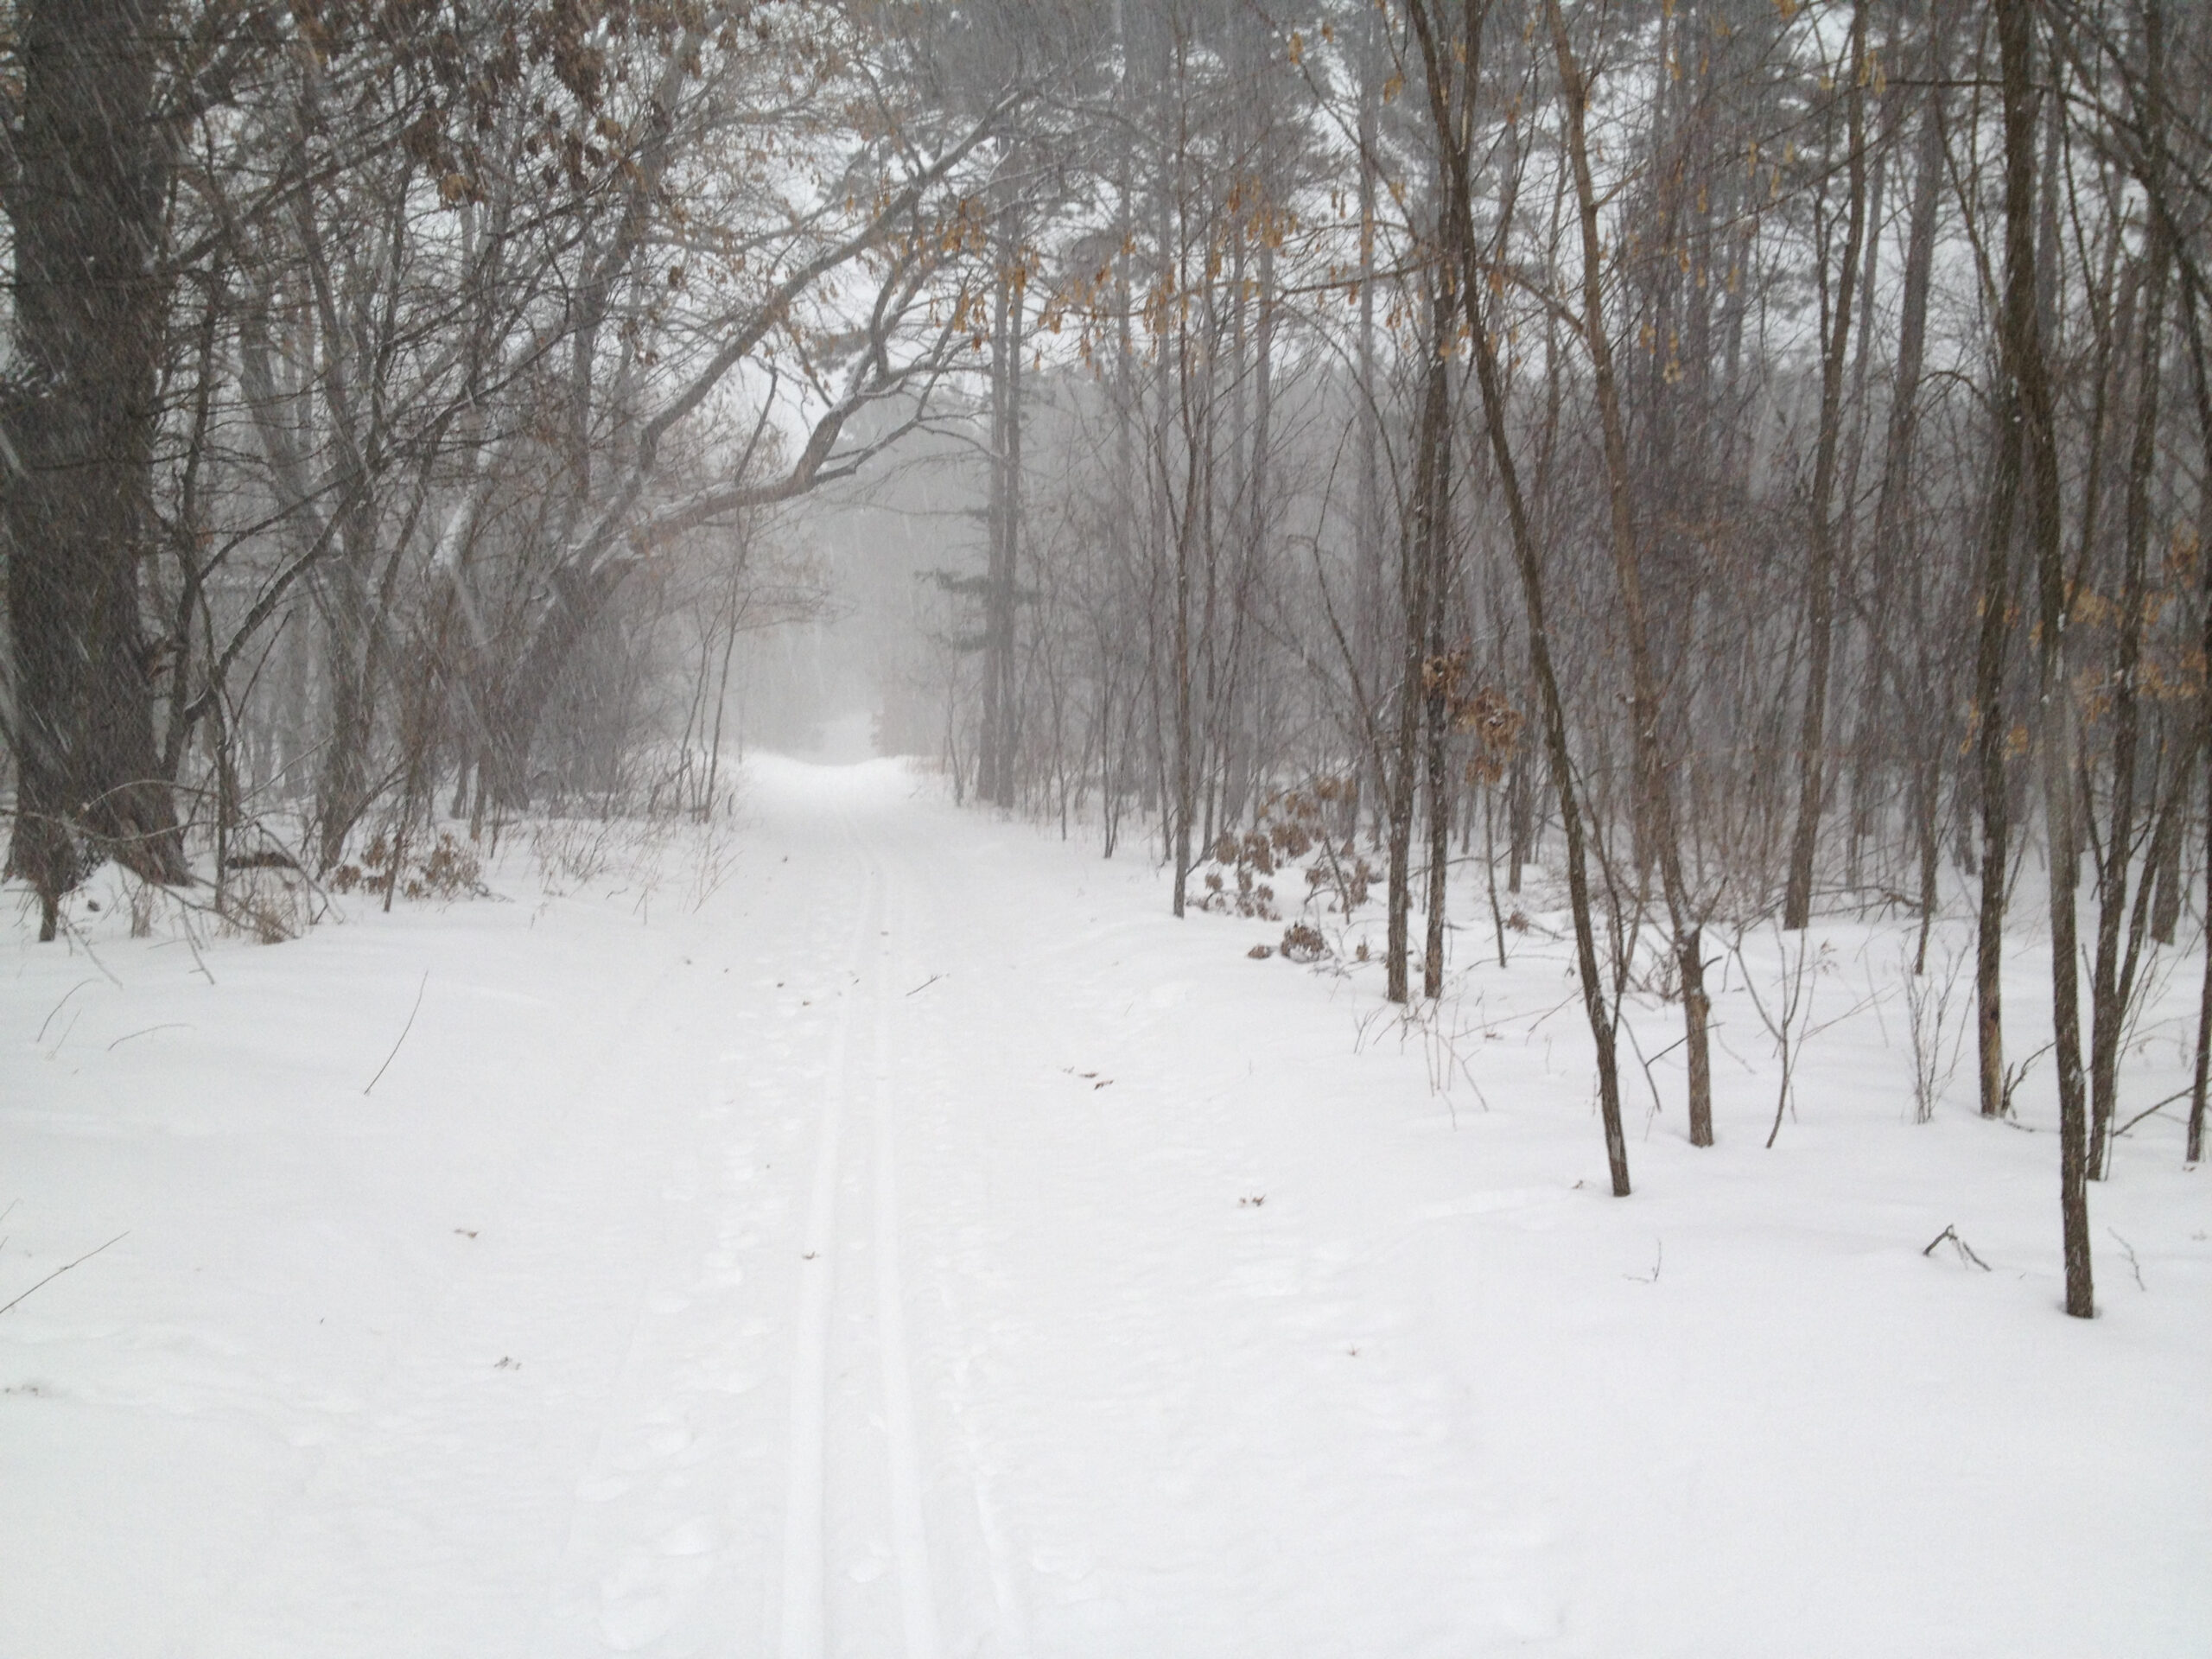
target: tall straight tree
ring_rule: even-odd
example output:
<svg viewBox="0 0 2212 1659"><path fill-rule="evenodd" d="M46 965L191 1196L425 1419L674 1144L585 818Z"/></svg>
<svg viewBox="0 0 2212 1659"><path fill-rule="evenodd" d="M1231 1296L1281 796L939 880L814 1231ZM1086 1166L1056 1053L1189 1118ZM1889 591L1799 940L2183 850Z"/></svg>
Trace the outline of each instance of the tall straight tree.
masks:
<svg viewBox="0 0 2212 1659"><path fill-rule="evenodd" d="M1442 258L1459 264L1459 290L1468 310L1468 339L1489 445L1522 591L1531 674L1535 683L1546 753L1560 819L1580 986L1597 1060L1600 1112L1613 1195L1625 1198L1631 1190L1620 1100L1614 1019L1599 958L1590 889L1586 828L1577 791L1571 740L1547 613L1541 554L1512 447L1495 317L1482 315L1484 293L1503 294L1503 281L1492 288L1473 222L1476 181L1473 164L1471 105L1480 88L1482 35L1490 0L1463 0L1456 38L1440 0L1411 0L1408 15L1417 43L1443 170Z"/></svg>
<svg viewBox="0 0 2212 1659"><path fill-rule="evenodd" d="M1936 668L1921 654L1910 661L1891 644L1892 593L1902 580L1916 613L1929 582L1922 562L1909 556L1908 543L1917 529L1919 515L1911 484L1919 451L1921 402L1941 187L1944 171L1942 78L1947 68L1948 0L1929 0L1920 124L1916 137L1898 333L1872 538L1872 620L1862 728L1891 705L1885 701L1885 689L1898 710L1910 710L1916 718L1894 723L1917 734L1910 750L1910 816L1918 863L1922 923L1914 972L1924 969L1927 940L1938 904L1938 812L1942 746L1927 734L1937 721Z"/></svg>
<svg viewBox="0 0 2212 1659"><path fill-rule="evenodd" d="M1021 494L1022 396L1026 280L1020 210L1010 191L1000 214L993 304L989 394L990 437L987 567L983 600L983 717L977 789L980 798L1006 807L1014 804L1019 715L1016 648L1017 572L1022 535ZM1002 147L1001 167L1014 166L1011 141Z"/></svg>
<svg viewBox="0 0 2212 1659"><path fill-rule="evenodd" d="M1864 110L1866 70L1866 5L1854 4L1842 79L1847 112L1847 202L1844 242L1832 296L1822 250L1819 288L1822 327L1821 386L1815 464L1809 508L1811 556L1807 575L1808 664L1799 747L1799 802L1787 878L1783 925L1802 930L1809 922L1816 837L1824 793L1826 716L1834 624L1836 526L1833 516L1843 414L1845 365L1866 213L1866 152Z"/></svg>
<svg viewBox="0 0 2212 1659"><path fill-rule="evenodd" d="M2042 767L2049 852L2054 1030L2060 1114L2063 1241L2067 1313L2082 1319L2094 1316L2086 1192L2088 1131L2079 1015L2076 903L2078 858L2074 773L2075 761L2065 645L2069 607L2061 543L2060 480L2052 397L2037 304L2038 253L2033 213L2037 95L2033 72L2033 0L1996 0L2004 125L2005 281L1999 345L2006 378L2015 391L2026 486L2024 529L2037 576Z"/></svg>
<svg viewBox="0 0 2212 1659"><path fill-rule="evenodd" d="M152 717L154 653L142 627L138 575L157 534L151 485L167 300L162 138L156 111L156 57L163 31L152 0L33 0L17 11L22 101L13 136L16 167L3 186L14 234L15 359L0 416L7 451L0 499L15 664L11 733L18 765L17 813L8 865L39 894L43 940L55 937L60 899L101 858L111 856L149 881L189 880L170 788L161 769Z"/></svg>
<svg viewBox="0 0 2212 1659"><path fill-rule="evenodd" d="M2149 602L2148 558L2152 537L2168 276L2172 257L2171 227L2164 214L2148 213L2136 325L2133 427L2126 465L2121 537L2121 593L2112 691L2113 734L2104 835L2092 840L2099 919L2092 980L2088 1174L2093 1180L2105 1178L2119 1091L2121 1052L2144 935L2149 890L2161 857L2154 852L2132 893L2129 883L2139 832L2139 789L2155 798L2158 789L2155 748L2138 764L2145 711L2142 682ZM2143 131L2136 168L2149 197L2159 195L2164 182L2164 18L2159 0L2146 0L2143 9L2142 73L2133 79L2133 101ZM2172 809L2158 812L2152 801L2152 837L2174 841Z"/></svg>
<svg viewBox="0 0 2212 1659"><path fill-rule="evenodd" d="M1386 994L1392 1001L1408 1001L1412 842L1420 782L1426 772L1433 804L1442 788L1441 765L1429 766L1420 745L1424 719L1440 719L1440 708L1432 715L1432 696L1441 704L1442 686L1433 681L1432 613L1440 602L1450 512L1451 381L1448 356L1458 321L1457 272L1449 258L1440 258L1433 268L1429 327L1430 350L1423 370L1414 442L1414 468L1410 509L1402 532L1399 593L1403 633L1395 734L1390 758L1388 803L1389 844ZM1440 992L1441 943L1433 938L1424 976L1427 995ZM1429 875L1440 920L1440 871L1433 865Z"/></svg>
<svg viewBox="0 0 2212 1659"><path fill-rule="evenodd" d="M1608 532L1629 655L1637 805L1660 868L1684 1009L1689 1138L1698 1147L1713 1145L1708 1017L1701 936L1683 869L1680 823L1662 728L1662 690L1650 642L1626 437L1604 309L1603 244L1586 130L1592 84L1576 55L1559 0L1546 0L1545 10L1561 87L1565 141L1578 210L1581 257L1580 321L1591 363L1601 428L1608 505Z"/></svg>

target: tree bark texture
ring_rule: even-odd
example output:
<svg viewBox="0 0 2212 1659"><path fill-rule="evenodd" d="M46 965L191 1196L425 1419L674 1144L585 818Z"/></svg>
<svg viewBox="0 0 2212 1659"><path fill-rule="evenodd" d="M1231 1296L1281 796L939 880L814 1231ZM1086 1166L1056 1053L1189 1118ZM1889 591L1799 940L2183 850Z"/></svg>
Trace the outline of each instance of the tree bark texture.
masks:
<svg viewBox="0 0 2212 1659"><path fill-rule="evenodd" d="M2051 395L2037 298L2038 258L2032 216L2037 95L2032 81L2034 0L1996 0L2005 126L2005 292L1999 342L2017 391L2026 486L2024 527L2037 574L2042 765L2050 869L2054 1045L2060 1116L2062 1227L2067 1313L2082 1319L2094 1316L2086 1192L2088 1129L2080 1026L2076 883L2078 865L2073 718L2065 650L2069 604L2061 541L2060 484Z"/></svg>
<svg viewBox="0 0 2212 1659"><path fill-rule="evenodd" d="M152 505L152 464L168 288L162 240L162 145L154 112L156 16L148 0L35 0L17 12L23 79L18 172L5 203L14 229L16 359L0 420L8 450L0 494L15 664L13 733L20 782L9 868L30 882L42 902L41 938L54 937L59 899L105 856L151 881L188 881L172 792L162 773L153 722L152 652L142 627L138 574L158 531Z"/></svg>

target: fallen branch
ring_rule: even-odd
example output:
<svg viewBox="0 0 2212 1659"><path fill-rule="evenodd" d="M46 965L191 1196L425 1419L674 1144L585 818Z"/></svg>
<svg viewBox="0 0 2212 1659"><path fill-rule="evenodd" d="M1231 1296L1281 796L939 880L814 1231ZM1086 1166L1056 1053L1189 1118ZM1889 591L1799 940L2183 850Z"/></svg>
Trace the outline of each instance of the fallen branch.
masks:
<svg viewBox="0 0 2212 1659"><path fill-rule="evenodd" d="M2132 1245L2113 1228L2107 1227L2107 1232L2119 1243L2130 1268L2133 1275L2139 1291L2147 1291L2147 1287L2143 1277L2137 1255Z"/></svg>
<svg viewBox="0 0 2212 1659"><path fill-rule="evenodd" d="M75 994L86 986L99 982L94 979L85 979L73 986L53 1007L42 1023L34 1040L35 1045L42 1042L52 1020Z"/></svg>
<svg viewBox="0 0 2212 1659"><path fill-rule="evenodd" d="M1663 1239L1655 1240L1656 1247L1654 1267L1649 1274L1623 1274L1623 1277L1632 1281L1656 1285L1659 1281L1663 1263Z"/></svg>
<svg viewBox="0 0 2212 1659"><path fill-rule="evenodd" d="M108 1052L111 1052L122 1044L135 1038L167 1029L190 1028L183 1022L168 1022L140 1029L117 1038L107 1046Z"/></svg>
<svg viewBox="0 0 2212 1659"><path fill-rule="evenodd" d="M1921 1252L1924 1257L1931 1255L1937 1246L1948 1240L1954 1245L1963 1262L1969 1262L1986 1272L1993 1270L1956 1233L1955 1225L1948 1225Z"/></svg>
<svg viewBox="0 0 2212 1659"><path fill-rule="evenodd" d="M2111 1138L2115 1140L2124 1135L2148 1118L2162 1111L2168 1106L2190 1097L2192 1091L2187 1088L2174 1093L2136 1115L2120 1128L2112 1132Z"/></svg>
<svg viewBox="0 0 2212 1659"><path fill-rule="evenodd" d="M120 1235L50 1273L5 1305L0 1305L0 1314L4 1314L37 1290L68 1271L97 1255L130 1235L127 1229L124 1234Z"/></svg>
<svg viewBox="0 0 2212 1659"><path fill-rule="evenodd" d="M106 967L92 948L89 939L73 924L65 914L59 918L61 928L68 933L73 943L83 950L87 958L103 976L119 989L124 988L122 981Z"/></svg>
<svg viewBox="0 0 2212 1659"><path fill-rule="evenodd" d="M369 1095L396 1058L410 1033L422 1003L427 986L428 972L427 969L418 988L417 996L404 1027L392 1049L363 1090L365 1097Z"/></svg>

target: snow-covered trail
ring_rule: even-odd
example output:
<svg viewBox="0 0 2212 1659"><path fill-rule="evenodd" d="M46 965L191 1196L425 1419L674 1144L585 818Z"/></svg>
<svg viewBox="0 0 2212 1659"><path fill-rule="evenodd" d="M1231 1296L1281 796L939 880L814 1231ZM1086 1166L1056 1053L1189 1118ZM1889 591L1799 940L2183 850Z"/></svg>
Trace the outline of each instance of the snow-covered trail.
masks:
<svg viewBox="0 0 2212 1659"><path fill-rule="evenodd" d="M1351 982L1243 957L1262 924L1165 918L1158 873L950 807L896 763L836 769L756 760L735 850L610 862L568 898L371 918L284 947L211 952L212 987L181 949L115 939L99 961L25 946L3 969L0 1297L126 1227L130 1236L0 1320L0 1659L143 1656L1128 1656L2188 1655L2212 1631L2211 1269L2200 1178L2139 1155L2095 1199L2148 1287L2107 1262L2105 1318L2085 1328L2054 1316L2048 1138L1955 1120L1911 1127L1866 1083L1891 1057L1840 1036L1808 1058L1809 1103L1769 1154L1764 1083L1723 1100L1721 1147L1694 1154L1657 1117L1636 1145L1639 1196L1611 1201L1557 972L1532 944L1459 1033L1484 1096L1433 1096L1422 1046L1354 1042L1370 1003ZM1998 1272L1920 1255L1953 1222ZM420 990L422 1012L372 1096L362 1094Z"/></svg>

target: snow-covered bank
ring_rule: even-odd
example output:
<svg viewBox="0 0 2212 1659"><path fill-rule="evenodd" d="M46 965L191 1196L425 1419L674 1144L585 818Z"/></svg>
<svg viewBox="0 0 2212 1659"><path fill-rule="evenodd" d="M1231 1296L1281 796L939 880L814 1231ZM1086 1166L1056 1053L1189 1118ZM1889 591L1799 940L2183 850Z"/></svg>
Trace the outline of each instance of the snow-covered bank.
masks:
<svg viewBox="0 0 2212 1659"><path fill-rule="evenodd" d="M1160 877L950 806L893 763L837 769L762 760L748 768L746 823L704 875L696 845L607 869L557 899L502 870L512 903L399 907L273 949L182 944L95 937L99 957L13 942L1 969L0 1301L116 1234L128 1236L0 1319L0 1656L779 1652L1135 1656L2201 1654L2212 1630L2212 1198L2157 1120L2123 1141L2116 1178L2093 1192L2104 1318L2059 1316L2054 1138L1972 1119L1960 1098L1916 1126L1900 1007L1872 1006L1809 1039L1796 1114L1765 1152L1776 1070L1749 1002L1724 999L1719 1147L1692 1151L1672 1110L1637 1122L1634 1198L1611 1199L1562 960L1532 933L1510 970L1479 969L1446 1023L1471 1083L1433 1095L1435 1043L1376 1022L1373 984L1244 956L1281 925L1166 915ZM1834 1012L1875 946L1837 928ZM1990 1268L1922 1246L1949 1226ZM2035 1003L2031 956L2012 1006Z"/></svg>

